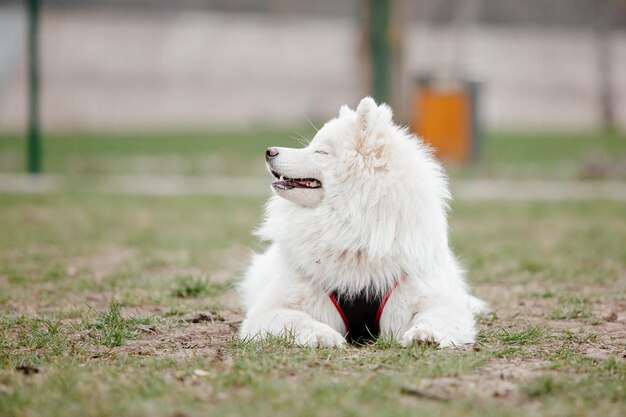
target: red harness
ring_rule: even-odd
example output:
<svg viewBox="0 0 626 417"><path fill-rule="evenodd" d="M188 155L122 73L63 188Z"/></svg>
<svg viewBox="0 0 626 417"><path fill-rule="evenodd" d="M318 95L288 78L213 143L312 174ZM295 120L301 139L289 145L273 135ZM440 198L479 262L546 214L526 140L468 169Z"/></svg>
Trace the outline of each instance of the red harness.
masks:
<svg viewBox="0 0 626 417"><path fill-rule="evenodd" d="M329 292L328 295L341 317L347 330L347 341L360 343L368 341L374 341L380 332L380 319L386 304L392 292L396 289L400 282L406 279L407 275L403 273L400 278L396 279L387 292L381 297L370 297L365 290L352 297L346 297L335 291Z"/></svg>

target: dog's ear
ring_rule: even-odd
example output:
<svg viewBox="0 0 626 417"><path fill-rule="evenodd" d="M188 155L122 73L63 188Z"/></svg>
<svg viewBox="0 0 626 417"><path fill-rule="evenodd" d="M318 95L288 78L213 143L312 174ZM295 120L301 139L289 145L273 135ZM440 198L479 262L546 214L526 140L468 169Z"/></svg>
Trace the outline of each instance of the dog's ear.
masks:
<svg viewBox="0 0 626 417"><path fill-rule="evenodd" d="M386 129L391 124L392 114L390 107L385 104L378 106L371 97L365 97L360 102L356 110L360 133L364 136L371 136L377 130Z"/></svg>
<svg viewBox="0 0 626 417"><path fill-rule="evenodd" d="M361 101L356 110L357 118L357 136L356 140L357 150L364 158L377 160L382 163L384 153L387 143L387 137L389 128L392 124L392 110L385 104L377 106L374 100L370 97L365 97Z"/></svg>
<svg viewBox="0 0 626 417"><path fill-rule="evenodd" d="M355 112L346 105L342 105L339 112L339 117L341 118L346 117L353 114Z"/></svg>

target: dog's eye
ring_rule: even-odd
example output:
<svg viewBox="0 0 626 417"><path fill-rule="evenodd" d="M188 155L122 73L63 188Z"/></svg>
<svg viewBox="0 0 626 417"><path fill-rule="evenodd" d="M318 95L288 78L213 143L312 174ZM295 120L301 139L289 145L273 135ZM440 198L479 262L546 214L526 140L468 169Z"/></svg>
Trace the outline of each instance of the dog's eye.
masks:
<svg viewBox="0 0 626 417"><path fill-rule="evenodd" d="M316 154L328 155L328 152L320 150L315 151Z"/></svg>

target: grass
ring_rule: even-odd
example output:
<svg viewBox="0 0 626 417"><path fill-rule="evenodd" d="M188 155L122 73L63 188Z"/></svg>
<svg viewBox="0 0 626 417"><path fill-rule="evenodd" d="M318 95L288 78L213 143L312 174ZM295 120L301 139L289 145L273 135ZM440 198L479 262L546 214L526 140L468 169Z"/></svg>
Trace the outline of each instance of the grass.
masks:
<svg viewBox="0 0 626 417"><path fill-rule="evenodd" d="M548 318L554 320L566 320L586 318L592 317L588 304L584 299L577 297L567 297L560 300L559 306L548 315Z"/></svg>
<svg viewBox="0 0 626 417"><path fill-rule="evenodd" d="M45 171L65 174L79 178L85 175L118 174L198 175L264 175L263 150L270 145L279 146L300 147L301 137L311 139L315 132L311 125L300 128L276 130L262 129L221 132L163 132L148 134L99 134L93 133L47 134L43 142ZM485 135L482 139L480 158L477 164L469 167L451 169L452 175L459 177L530 178L576 179L603 176L626 177L623 167L626 156L626 139L623 134L598 132L564 134L552 133L536 133L516 134L495 132ZM21 134L0 133L0 172L21 172L24 168L23 159L25 140Z"/></svg>
<svg viewBox="0 0 626 417"><path fill-rule="evenodd" d="M585 415L598 412L610 416L624 414L626 366L620 355L623 340L605 336L614 323L590 321L607 308L619 312L624 299L626 255L623 245L615 245L626 233L623 203L611 202L543 203L455 202L451 219L452 244L466 265L477 293L490 301L496 312L481 319L479 343L474 347L441 351L427 345L401 349L393 340L381 340L371 346L316 350L296 348L288 336L262 341L239 340L233 336L241 314L231 287L246 262L249 248L261 249L250 234L259 217L263 201L249 198L104 196L66 193L45 195L0 195L0 415L100 416L109 415L160 416L185 415L398 415ZM502 391L500 380L514 385L514 391ZM605 357L587 356L599 348ZM551 323L571 323L566 329Z"/></svg>
<svg viewBox="0 0 626 417"><path fill-rule="evenodd" d="M527 327L529 328L516 329L500 328L492 329L489 333L491 334L484 333L479 336L479 340L494 342L498 342L504 345L523 345L536 344L540 343L545 334L545 330L537 326Z"/></svg>
<svg viewBox="0 0 626 417"><path fill-rule="evenodd" d="M587 179L614 175L623 179L626 175L623 169L614 169L616 165L623 166L626 156L626 142L624 134L600 132L574 133L502 133L490 133L484 137L479 163L472 167L453 170L454 174L464 177L520 178L537 179Z"/></svg>
<svg viewBox="0 0 626 417"><path fill-rule="evenodd" d="M132 316L127 317L122 314L122 307L120 303L113 299L110 302L107 310L101 312L93 311L95 316L94 320L84 319L80 325L79 329L89 331L89 335L93 340L97 344L111 347L122 346L126 340L135 338L139 333L140 326L148 326L153 322L151 317Z"/></svg>
<svg viewBox="0 0 626 417"><path fill-rule="evenodd" d="M451 214L451 243L467 270L476 294L488 300L494 311L480 318L477 345L441 351L430 346L402 347L388 338L367 346L317 350L297 348L289 334L262 341L238 339L235 335L242 314L232 287L249 260L250 250L264 249L250 234L261 214L263 201L257 198L177 197L147 197L64 192L38 195L0 194L0 416L229 416L240 415L279 416L378 415L401 416L437 415L452 416L620 416L626 414L626 364L623 357L626 290L626 246L619 244L626 235L625 205L618 202L454 202ZM293 132L265 131L250 133L46 136L46 170L78 177L114 173L255 175L263 170L260 154L268 144L296 146ZM587 155L604 151L616 162L626 156L626 141L618 135L495 135L487 136L482 163L453 175L516 178L578 178ZM0 173L21 171L22 137L0 134ZM310 137L312 129L299 131Z"/></svg>
<svg viewBox="0 0 626 417"><path fill-rule="evenodd" d="M173 297L183 298L207 296L215 296L224 292L228 287L228 285L223 283L212 283L207 279L202 277L184 276L176 278L176 285L172 292Z"/></svg>
<svg viewBox="0 0 626 417"><path fill-rule="evenodd" d="M555 381L551 375L546 377L541 377L522 387L522 391L531 398L546 397L558 390L562 390Z"/></svg>
<svg viewBox="0 0 626 417"><path fill-rule="evenodd" d="M88 133L66 134L50 134L45 136L43 141L44 163L43 169L47 172L61 173L73 176L109 174L209 175L256 175L264 172L263 152L269 145L280 146L301 147L299 134L311 138L314 132L311 126L300 129L287 129L283 130L259 129L242 131L212 132L165 132L149 134L92 134ZM23 135L2 133L0 137L0 172L10 172L23 171L23 156L25 141Z"/></svg>

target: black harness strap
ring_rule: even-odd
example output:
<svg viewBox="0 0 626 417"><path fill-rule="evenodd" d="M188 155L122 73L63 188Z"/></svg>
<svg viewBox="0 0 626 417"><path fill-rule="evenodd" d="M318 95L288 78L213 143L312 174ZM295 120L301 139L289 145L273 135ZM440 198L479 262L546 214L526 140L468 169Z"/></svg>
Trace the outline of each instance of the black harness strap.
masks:
<svg viewBox="0 0 626 417"><path fill-rule="evenodd" d="M347 330L347 334L346 339L351 343L364 343L374 341L378 336L380 332L380 319L385 305L389 297L400 281L405 279L407 275L403 274L400 278L396 280L392 286L383 297L374 297L368 296L367 291L363 290L355 296L351 297L346 297L336 291L328 293L329 297L341 316Z"/></svg>
<svg viewBox="0 0 626 417"><path fill-rule="evenodd" d="M380 299L369 299L363 292L352 298L343 297L334 290L329 296L342 317L347 329L347 340L352 343L362 343L375 340L379 333L379 325L376 321L376 314L380 305Z"/></svg>

